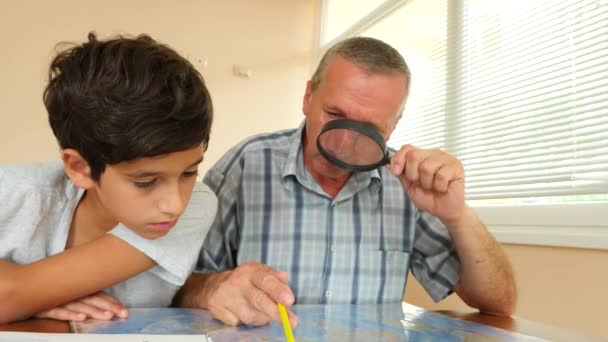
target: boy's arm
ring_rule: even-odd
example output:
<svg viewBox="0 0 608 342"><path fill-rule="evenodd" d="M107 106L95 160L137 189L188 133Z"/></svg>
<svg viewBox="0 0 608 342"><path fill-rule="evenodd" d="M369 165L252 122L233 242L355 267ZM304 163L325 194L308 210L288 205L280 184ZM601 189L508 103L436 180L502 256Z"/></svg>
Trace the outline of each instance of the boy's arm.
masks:
<svg viewBox="0 0 608 342"><path fill-rule="evenodd" d="M140 273L154 266L155 262L136 248L112 234L107 234L100 238L33 263L25 265L14 264L6 261L0 261L0 302L2 306L0 313L0 323L4 323L27 318L36 313L63 304L104 289Z"/></svg>

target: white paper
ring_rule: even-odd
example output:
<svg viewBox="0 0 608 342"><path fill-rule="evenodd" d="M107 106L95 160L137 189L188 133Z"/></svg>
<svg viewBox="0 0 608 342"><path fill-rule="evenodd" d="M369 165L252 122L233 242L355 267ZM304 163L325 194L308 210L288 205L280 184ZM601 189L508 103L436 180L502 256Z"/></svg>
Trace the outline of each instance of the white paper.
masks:
<svg viewBox="0 0 608 342"><path fill-rule="evenodd" d="M74 334L68 333L64 334L52 333L38 333L16 332L0 332L0 342L58 342L63 341L102 342L170 342L213 342L204 335L151 335L129 334Z"/></svg>

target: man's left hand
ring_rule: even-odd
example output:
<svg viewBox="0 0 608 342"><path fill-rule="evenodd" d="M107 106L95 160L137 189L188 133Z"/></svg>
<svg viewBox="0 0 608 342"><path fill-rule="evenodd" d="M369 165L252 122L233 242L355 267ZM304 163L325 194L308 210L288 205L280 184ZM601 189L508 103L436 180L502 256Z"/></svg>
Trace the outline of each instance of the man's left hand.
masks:
<svg viewBox="0 0 608 342"><path fill-rule="evenodd" d="M465 209L464 190L464 169L462 163L450 154L438 149L420 149L410 145L405 145L391 158L390 171L398 177L413 203L419 208L437 217L446 223L459 221Z"/></svg>

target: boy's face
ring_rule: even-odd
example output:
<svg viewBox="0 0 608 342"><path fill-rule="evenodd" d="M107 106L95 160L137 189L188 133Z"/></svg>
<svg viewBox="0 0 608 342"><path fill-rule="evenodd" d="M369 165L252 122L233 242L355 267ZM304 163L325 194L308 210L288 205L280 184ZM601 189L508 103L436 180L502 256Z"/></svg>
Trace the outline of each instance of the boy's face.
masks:
<svg viewBox="0 0 608 342"><path fill-rule="evenodd" d="M95 201L98 206L96 216L102 215L102 220L114 225L120 222L144 238L153 239L164 236L175 224L187 206L189 202L197 176L198 165L202 162L204 151L202 145L191 149L155 157L144 158L112 165L107 165L99 180L92 188L88 189L87 196L95 197Z"/></svg>

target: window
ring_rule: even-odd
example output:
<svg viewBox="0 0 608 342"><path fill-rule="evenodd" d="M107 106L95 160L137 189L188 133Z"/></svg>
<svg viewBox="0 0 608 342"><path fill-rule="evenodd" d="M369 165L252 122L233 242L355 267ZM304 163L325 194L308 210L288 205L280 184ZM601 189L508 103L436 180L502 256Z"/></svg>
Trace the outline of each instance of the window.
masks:
<svg viewBox="0 0 608 342"><path fill-rule="evenodd" d="M348 0L334 0L326 2L325 8L324 8L327 18L331 18L331 20L326 21L322 31L322 43L324 44L332 40L341 34L354 23L360 20L384 1L382 0L354 1Z"/></svg>
<svg viewBox="0 0 608 342"><path fill-rule="evenodd" d="M380 38L397 48L404 56L412 71L412 88L404 116L388 143L395 148L407 142L418 146L443 148L464 162L467 179L467 203L476 207L486 223L497 232L501 227L513 231L535 227L554 237L557 232L563 232L565 244L583 247L608 248L608 229L603 217L608 209L608 2L593 0L565 1L551 0L528 1L468 0L412 0L392 2L391 9L345 30L347 34ZM580 241L573 243L572 235L585 231ZM602 230L601 236L591 241L587 238ZM503 241L518 242L510 238L503 234ZM559 226L570 227L568 231L555 229ZM331 23L333 15L325 19Z"/></svg>

